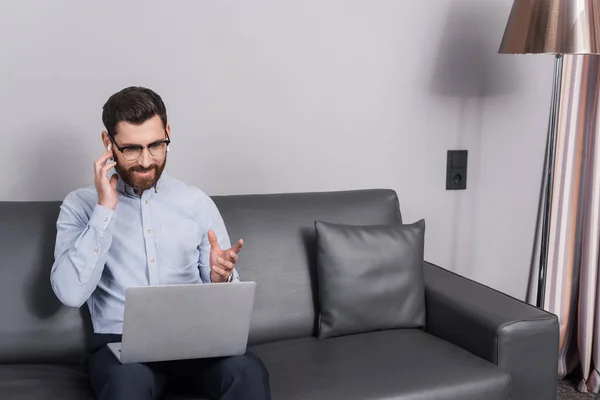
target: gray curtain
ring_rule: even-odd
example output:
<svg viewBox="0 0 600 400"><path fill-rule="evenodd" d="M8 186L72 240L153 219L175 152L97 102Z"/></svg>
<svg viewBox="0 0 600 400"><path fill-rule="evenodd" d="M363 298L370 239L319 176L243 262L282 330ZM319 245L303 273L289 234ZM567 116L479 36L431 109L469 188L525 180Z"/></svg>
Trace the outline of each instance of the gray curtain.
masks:
<svg viewBox="0 0 600 400"><path fill-rule="evenodd" d="M565 55L564 60L557 146L556 151L550 231L549 259L543 308L558 315L560 322L560 358L558 368L560 378L571 372L581 373L583 377L579 385L579 391L599 393L600 385L600 299L598 295L599 281L600 223L600 56L574 55ZM540 227L538 226L537 244L532 261L532 276L527 300L534 305L537 291L537 277Z"/></svg>

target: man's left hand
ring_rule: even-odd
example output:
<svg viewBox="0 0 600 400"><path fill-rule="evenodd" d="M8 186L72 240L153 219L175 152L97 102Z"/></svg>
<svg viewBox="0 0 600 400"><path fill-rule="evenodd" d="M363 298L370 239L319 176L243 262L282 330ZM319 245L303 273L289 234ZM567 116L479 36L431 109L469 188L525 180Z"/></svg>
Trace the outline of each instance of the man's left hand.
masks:
<svg viewBox="0 0 600 400"><path fill-rule="evenodd" d="M215 232L213 230L209 230L208 235L208 239L211 247L210 251L211 281L214 282L225 282L232 276L234 267L238 259L238 255L243 246L243 240L241 239L233 246L230 248L225 250L220 248Z"/></svg>

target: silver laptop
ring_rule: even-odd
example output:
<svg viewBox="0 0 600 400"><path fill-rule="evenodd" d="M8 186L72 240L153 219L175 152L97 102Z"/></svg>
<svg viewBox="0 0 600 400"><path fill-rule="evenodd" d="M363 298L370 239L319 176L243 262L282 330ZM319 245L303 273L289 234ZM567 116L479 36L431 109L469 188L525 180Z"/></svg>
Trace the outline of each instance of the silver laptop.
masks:
<svg viewBox="0 0 600 400"><path fill-rule="evenodd" d="M121 363L135 363L241 355L246 352L251 317L255 294L256 282L236 282L234 283L215 283L180 285L164 285L141 287L131 287L126 290L126 298L122 339L122 343L109 343L108 347Z"/></svg>

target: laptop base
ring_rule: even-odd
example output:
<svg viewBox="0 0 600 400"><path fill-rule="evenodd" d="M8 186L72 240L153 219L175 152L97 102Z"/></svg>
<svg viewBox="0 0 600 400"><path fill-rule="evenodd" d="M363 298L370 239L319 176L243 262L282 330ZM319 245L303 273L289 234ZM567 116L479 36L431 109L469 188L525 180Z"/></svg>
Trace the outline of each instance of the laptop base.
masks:
<svg viewBox="0 0 600 400"><path fill-rule="evenodd" d="M122 343L121 342L117 342L115 343L108 343L107 346L109 349L117 359L119 362L123 363L121 357L121 347Z"/></svg>

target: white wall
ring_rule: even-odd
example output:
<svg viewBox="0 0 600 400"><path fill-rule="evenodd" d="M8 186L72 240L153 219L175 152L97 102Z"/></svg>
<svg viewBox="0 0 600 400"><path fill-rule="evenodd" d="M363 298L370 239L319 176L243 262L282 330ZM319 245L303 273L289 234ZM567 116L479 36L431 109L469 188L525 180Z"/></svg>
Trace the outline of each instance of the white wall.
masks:
<svg viewBox="0 0 600 400"><path fill-rule="evenodd" d="M552 70L552 58L497 55L497 51L512 0L358 0L250 1L102 2L13 0L0 2L0 109L3 131L0 164L1 200L60 200L71 190L92 183L92 161L101 151L101 107L109 95L128 85L144 85L154 89L165 99L173 132L168 172L213 194L288 192L387 187L397 190L405 220L427 219L426 259L518 297L525 298L546 129ZM445 191L446 150L458 148L469 149L469 180L467 191Z"/></svg>

